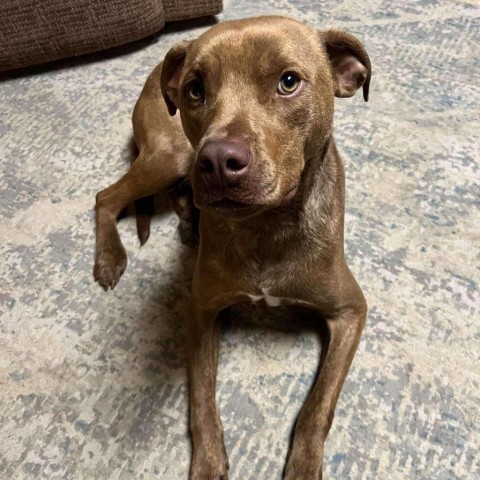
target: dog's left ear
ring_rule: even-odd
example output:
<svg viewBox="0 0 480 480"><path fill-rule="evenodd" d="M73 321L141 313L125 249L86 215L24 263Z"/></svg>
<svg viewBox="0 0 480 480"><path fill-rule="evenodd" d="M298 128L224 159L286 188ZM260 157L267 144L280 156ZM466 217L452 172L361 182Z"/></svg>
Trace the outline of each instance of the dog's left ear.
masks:
<svg viewBox="0 0 480 480"><path fill-rule="evenodd" d="M174 116L178 107L178 94L179 82L182 71L184 61L191 41L184 40L174 45L167 53L163 62L160 81L161 83L161 90L170 115Z"/></svg>
<svg viewBox="0 0 480 480"><path fill-rule="evenodd" d="M352 97L362 85L364 101L368 101L369 87L371 75L371 66L369 57L362 43L355 36L343 31L334 29L319 32L330 61L333 76L335 92L333 93L338 97Z"/></svg>

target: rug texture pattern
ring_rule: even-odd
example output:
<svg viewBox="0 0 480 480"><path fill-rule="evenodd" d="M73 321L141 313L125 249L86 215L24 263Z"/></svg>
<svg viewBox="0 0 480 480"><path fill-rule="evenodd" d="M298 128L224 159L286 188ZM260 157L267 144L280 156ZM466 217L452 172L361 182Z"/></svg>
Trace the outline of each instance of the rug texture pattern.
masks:
<svg viewBox="0 0 480 480"><path fill-rule="evenodd" d="M0 479L187 480L191 448L187 424L187 388L185 362L185 320L195 249L182 243L175 214L168 213L155 217L149 242L140 250L132 217L120 222L120 232L129 254L129 267L115 290L107 294L93 282L94 194L120 177L131 161L131 112L147 76L174 42L199 35L208 26L196 23L189 29L173 26L138 47L65 61L46 67L1 74L0 95ZM325 452L325 478L369 480L472 480L480 478L480 251L479 90L480 66L480 7L473 2L442 0L327 0L319 2L286 0L226 2L222 20L267 13L289 15L319 28L342 27L365 42L374 70L368 104L357 97L337 100L335 135L347 172L346 250L348 261L368 299L369 315L362 341L343 390ZM288 433L314 377L320 346L315 333L291 327L288 315L245 308L235 310L231 324L223 327L217 397L224 425L232 479L279 480L288 448Z"/></svg>

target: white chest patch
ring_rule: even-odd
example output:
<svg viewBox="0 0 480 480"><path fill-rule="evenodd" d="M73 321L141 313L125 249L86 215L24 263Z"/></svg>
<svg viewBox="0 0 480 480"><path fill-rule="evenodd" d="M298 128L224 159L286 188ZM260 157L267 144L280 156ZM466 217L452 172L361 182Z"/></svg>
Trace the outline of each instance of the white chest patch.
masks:
<svg viewBox="0 0 480 480"><path fill-rule="evenodd" d="M253 303L256 304L264 300L267 305L271 307L276 307L285 304L289 303L286 299L265 294L266 295L248 295L248 296Z"/></svg>
<svg viewBox="0 0 480 480"><path fill-rule="evenodd" d="M276 307L284 305L291 305L293 304L307 306L313 306L310 303L303 300L292 298L280 297L276 297L265 293L262 295L255 295L247 294L247 297L255 304L261 303L263 299L267 306L272 307Z"/></svg>

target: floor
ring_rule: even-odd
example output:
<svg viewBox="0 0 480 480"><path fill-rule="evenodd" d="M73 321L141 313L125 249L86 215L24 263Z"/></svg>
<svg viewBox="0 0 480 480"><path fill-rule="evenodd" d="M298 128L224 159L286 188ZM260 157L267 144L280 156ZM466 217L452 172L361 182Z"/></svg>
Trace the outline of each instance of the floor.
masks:
<svg viewBox="0 0 480 480"><path fill-rule="evenodd" d="M0 421L0 475L1 479L179 480L188 478L190 447L187 426L187 396L184 319L196 250L181 241L177 218L172 212L155 217L150 241L140 249L131 217L119 224L130 264L117 289L107 294L92 281L95 193L121 176L131 159L131 110L147 76L174 42L199 35L209 25L203 21L170 26L160 35L121 49L0 75ZM480 8L477 2L442 0L326 0L322 2L286 0L227 0L220 20L265 13L286 14L319 28L338 26L362 38L372 59L371 101L363 104L361 96L337 100L335 136L347 170L346 250L348 261L366 295L370 308L366 329L342 393L325 450L325 479L471 480L480 478L480 172L479 168L480 68ZM297 327L289 316L246 308L236 309L231 324L223 326L218 393L233 479L280 479L291 426L312 381L320 352L316 334Z"/></svg>

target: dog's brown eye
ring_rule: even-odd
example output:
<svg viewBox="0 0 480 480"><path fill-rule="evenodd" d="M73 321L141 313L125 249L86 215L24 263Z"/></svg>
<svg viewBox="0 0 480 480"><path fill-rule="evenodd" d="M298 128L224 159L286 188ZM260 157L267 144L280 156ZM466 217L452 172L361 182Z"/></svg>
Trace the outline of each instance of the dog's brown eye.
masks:
<svg viewBox="0 0 480 480"><path fill-rule="evenodd" d="M278 85L278 92L282 95L290 95L296 91L299 87L301 82L299 78L294 74L289 71L282 76Z"/></svg>
<svg viewBox="0 0 480 480"><path fill-rule="evenodd" d="M203 82L200 80L195 80L191 82L190 82L187 87L187 93L190 101L194 102L198 102L204 99L204 89Z"/></svg>

